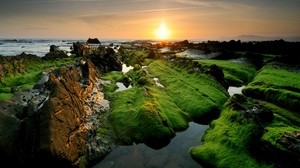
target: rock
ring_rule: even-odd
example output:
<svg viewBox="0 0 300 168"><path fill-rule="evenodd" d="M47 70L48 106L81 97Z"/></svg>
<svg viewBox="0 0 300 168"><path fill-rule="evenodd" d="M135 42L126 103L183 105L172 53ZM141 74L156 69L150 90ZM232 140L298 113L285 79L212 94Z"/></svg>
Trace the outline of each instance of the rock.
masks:
<svg viewBox="0 0 300 168"><path fill-rule="evenodd" d="M122 69L122 63L117 57L115 51L111 48L107 48L107 49L99 47L97 52L96 52L90 56L91 61L95 64L94 65L100 68L101 72L103 73L111 71L121 71Z"/></svg>
<svg viewBox="0 0 300 168"><path fill-rule="evenodd" d="M21 73L26 72L28 67L33 64L40 63L43 61L41 58L35 55L28 54L24 53L19 54L21 55L13 56L6 56L4 57L0 56L0 81L2 81L5 77L9 75L13 75L17 73Z"/></svg>
<svg viewBox="0 0 300 168"><path fill-rule="evenodd" d="M42 59L47 60L52 60L56 59L67 58L68 56L66 52L62 50L60 50L58 46L52 45L51 44L49 52L43 57L42 58Z"/></svg>
<svg viewBox="0 0 300 168"><path fill-rule="evenodd" d="M99 40L97 39L99 38L89 38L87 41L87 43L92 44L101 44Z"/></svg>
<svg viewBox="0 0 300 168"><path fill-rule="evenodd" d="M50 49L49 51L52 52L59 51L60 50L59 47L60 46L52 45L51 44Z"/></svg>
<svg viewBox="0 0 300 168"><path fill-rule="evenodd" d="M83 43L78 41L77 42L72 44L74 45L71 47L72 51L71 49L71 54L75 54L77 57L81 56L85 56L90 54L90 47L87 43Z"/></svg>
<svg viewBox="0 0 300 168"><path fill-rule="evenodd" d="M295 167L295 165L300 165L300 131L295 131L297 132L287 132L282 135L276 142L276 144L272 144L268 142L264 141L261 142L261 147L260 156L266 160L272 163L274 163L280 168L291 167Z"/></svg>
<svg viewBox="0 0 300 168"><path fill-rule="evenodd" d="M108 111L108 104L101 95L102 87L99 82L99 71L89 59L83 63L69 66L63 66L49 73L49 77L42 79L35 91L16 94L12 101L7 103L0 111L0 162L9 164L13 167L67 167L80 167L91 166L90 164L104 157L107 153L111 151L113 144L112 139L108 133L102 137L96 136L96 129L106 121L100 121L99 113ZM102 114L102 120L106 119Z"/></svg>
<svg viewBox="0 0 300 168"><path fill-rule="evenodd" d="M225 79L225 77L222 69L221 68L214 64L210 66L206 73L211 75L219 82L223 85L225 89L229 89L227 88L229 87Z"/></svg>
<svg viewBox="0 0 300 168"><path fill-rule="evenodd" d="M294 153L297 157L295 158L299 158L299 162L300 160L300 130L299 132L289 133L284 134L278 141L279 144L283 146L291 152L289 153Z"/></svg>
<svg viewBox="0 0 300 168"><path fill-rule="evenodd" d="M253 99L252 99L240 94L234 94L230 99L228 106L241 113L246 118L249 120L253 120L254 121L262 126L272 121L274 117L273 112L264 106Z"/></svg>

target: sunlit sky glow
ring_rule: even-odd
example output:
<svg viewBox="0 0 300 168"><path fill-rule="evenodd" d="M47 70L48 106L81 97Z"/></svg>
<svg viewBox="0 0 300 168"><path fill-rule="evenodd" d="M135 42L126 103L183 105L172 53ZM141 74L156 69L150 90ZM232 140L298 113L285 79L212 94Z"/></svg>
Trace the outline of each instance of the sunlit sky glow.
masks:
<svg viewBox="0 0 300 168"><path fill-rule="evenodd" d="M239 35L246 34L265 36L300 36L300 0L193 0L0 0L0 37L25 38L39 38L50 37L55 38L59 37L64 38L86 38L91 37L119 39L151 39L156 38L153 32L158 29L163 21L167 27L172 33L169 38L176 39L212 39L226 37L235 37Z"/></svg>

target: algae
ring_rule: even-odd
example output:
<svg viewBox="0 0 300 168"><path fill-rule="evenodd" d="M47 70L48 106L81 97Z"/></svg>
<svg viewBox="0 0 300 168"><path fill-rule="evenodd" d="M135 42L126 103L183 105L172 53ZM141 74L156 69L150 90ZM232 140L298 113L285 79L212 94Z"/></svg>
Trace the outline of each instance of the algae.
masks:
<svg viewBox="0 0 300 168"><path fill-rule="evenodd" d="M216 60L210 59L212 60L207 60L201 59L203 60L194 60L200 63L204 66L207 66L215 64L216 65L222 68L223 72L224 72L225 78L229 85L231 86L235 86L239 87L240 86L245 85L251 81L254 77L256 75L256 71L255 67L250 64L243 62L234 62L227 60Z"/></svg>
<svg viewBox="0 0 300 168"><path fill-rule="evenodd" d="M250 83L243 89L243 93L247 96L252 97L257 99L261 99L291 110L297 110L300 103L300 77L299 72L288 70L283 67L279 67L275 65L267 65L262 68L256 76L251 83Z"/></svg>
<svg viewBox="0 0 300 168"><path fill-rule="evenodd" d="M227 100L229 96L227 92L223 86L215 80L203 73L189 73L189 71L179 65L161 60L158 60L153 62L148 66L149 72L158 77L160 81L165 87L167 93L173 100L177 105L180 108L191 116L193 120L199 123L208 123L212 119L218 117L220 108Z"/></svg>
<svg viewBox="0 0 300 168"><path fill-rule="evenodd" d="M255 149L263 130L262 129L266 123L258 124L258 122L248 117L238 108L233 108L237 105L240 106L237 102L243 99L247 100L241 103L243 108L250 109L257 105L253 101L245 97L243 97L235 95L229 99L222 110L220 117L212 122L210 125L210 127L202 138L203 143L202 146L194 147L190 148L190 153L195 160L204 165L211 167L247 167L251 168L256 167L272 167L272 165L265 163L256 161L256 158L251 156L252 149Z"/></svg>

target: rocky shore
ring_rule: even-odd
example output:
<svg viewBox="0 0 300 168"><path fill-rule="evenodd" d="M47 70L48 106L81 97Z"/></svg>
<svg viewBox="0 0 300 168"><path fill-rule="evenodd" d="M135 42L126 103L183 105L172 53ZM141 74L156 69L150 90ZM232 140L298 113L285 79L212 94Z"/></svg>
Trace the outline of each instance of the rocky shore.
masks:
<svg viewBox="0 0 300 168"><path fill-rule="evenodd" d="M186 130L191 121L203 124L209 124L210 128L206 132L202 139L203 145L189 149L191 156L203 166L212 167L238 167L242 165L246 167L292 167L299 164L300 117L297 111L300 95L299 63L295 54L300 43L288 43L283 41L243 43L239 41L222 42L192 43L187 41L153 44L146 41L129 42L117 47L112 46L103 46L97 41L90 40L100 46L89 48L86 44L74 43L72 58L55 46L51 46L50 52L41 58L23 53L19 56L7 57L0 56L0 76L1 92L8 92L14 96L4 101L0 101L0 159L3 164L12 167L91 167L100 161L118 145L129 145L135 143L144 143L154 149L162 148L169 143L178 131ZM33 71L35 84L28 89L18 86L11 86L6 79ZM241 94L230 96L227 90L229 86L245 86ZM127 91L115 92L117 81L132 86ZM121 72L123 63L133 67L126 73ZM188 56L192 50L194 55L205 54L213 57ZM27 80L21 76L14 81ZM34 69L42 64L42 69ZM274 45L279 47L273 50ZM115 48L119 49L117 54Z"/></svg>

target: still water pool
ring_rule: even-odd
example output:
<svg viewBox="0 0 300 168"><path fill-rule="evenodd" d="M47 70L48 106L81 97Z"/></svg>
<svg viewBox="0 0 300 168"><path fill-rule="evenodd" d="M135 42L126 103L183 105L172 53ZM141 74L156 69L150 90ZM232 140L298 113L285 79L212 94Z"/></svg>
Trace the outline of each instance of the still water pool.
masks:
<svg viewBox="0 0 300 168"><path fill-rule="evenodd" d="M99 163L92 168L201 168L201 165L192 159L189 153L189 148L195 146L201 145L201 138L205 131L209 126L207 125L200 125L191 121L189 124L189 128L185 131L176 133L176 135L167 146L161 149L157 150L150 148L143 144L135 144L131 146L120 146L115 149L108 155Z"/></svg>

